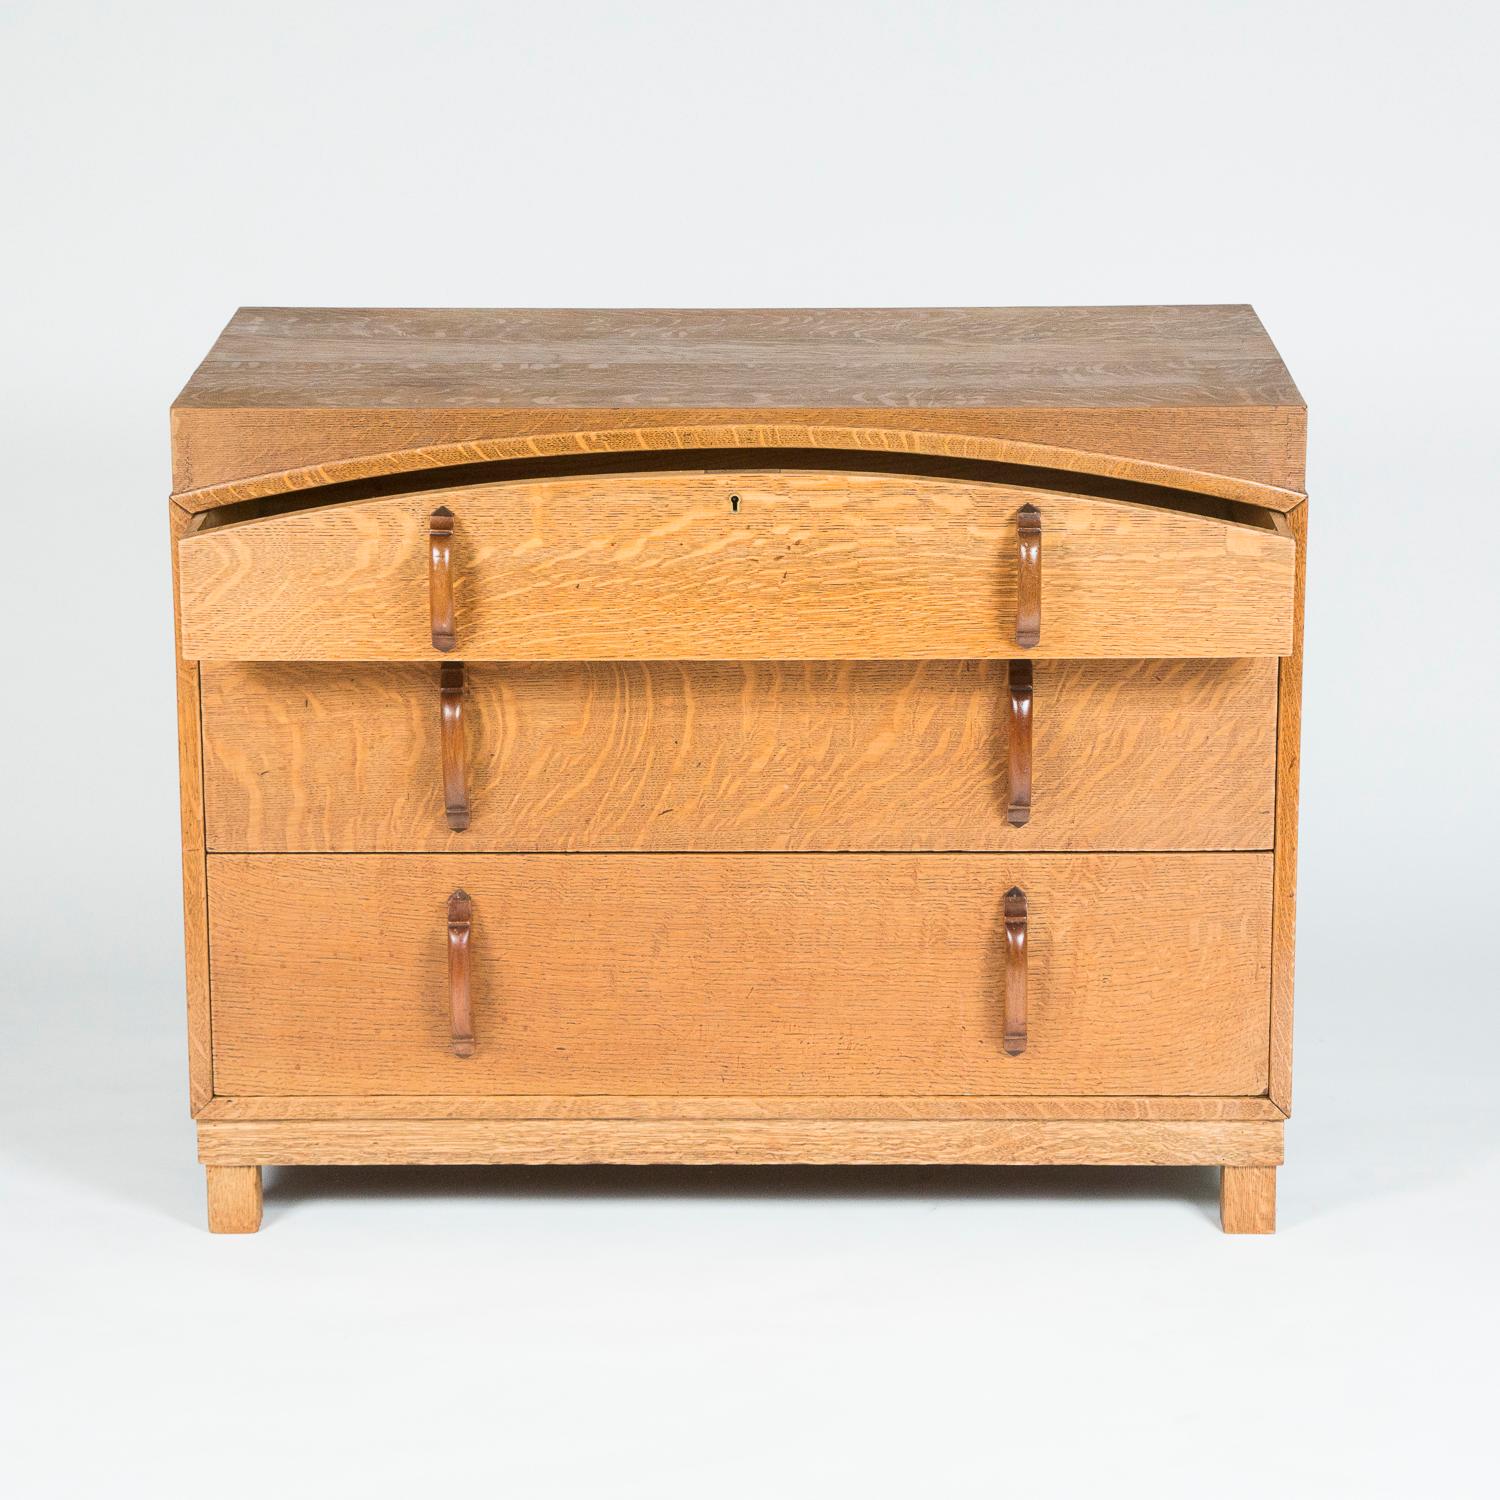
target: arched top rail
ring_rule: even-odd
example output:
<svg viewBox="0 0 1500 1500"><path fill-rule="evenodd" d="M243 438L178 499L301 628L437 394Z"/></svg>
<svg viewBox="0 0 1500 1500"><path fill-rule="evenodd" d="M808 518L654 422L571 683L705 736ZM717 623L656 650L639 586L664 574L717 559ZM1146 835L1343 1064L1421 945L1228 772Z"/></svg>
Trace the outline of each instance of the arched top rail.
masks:
<svg viewBox="0 0 1500 1500"><path fill-rule="evenodd" d="M1068 472L1152 486L1251 505L1285 514L1306 499L1303 492L1239 478L1121 456L1002 438L885 427L843 427L770 424L704 424L657 428L632 428L469 440L379 452L180 492L173 497L186 511L197 513L254 500L293 495L326 486L474 464L639 453L646 456L714 450L818 450L830 453L899 454Z"/></svg>

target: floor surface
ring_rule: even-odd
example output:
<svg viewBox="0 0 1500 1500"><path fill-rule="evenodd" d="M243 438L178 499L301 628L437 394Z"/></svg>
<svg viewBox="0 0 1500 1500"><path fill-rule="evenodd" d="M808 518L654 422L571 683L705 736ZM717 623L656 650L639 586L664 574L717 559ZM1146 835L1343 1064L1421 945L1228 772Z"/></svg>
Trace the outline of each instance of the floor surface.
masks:
<svg viewBox="0 0 1500 1500"><path fill-rule="evenodd" d="M1217 1229L1215 1173L1208 1169L288 1169L268 1172L264 1230L254 1237L208 1236L175 1032L113 1028L106 1004L91 1007L76 1089L60 1122L45 1106L53 1070L42 1056L6 1059L0 1296L0 1492L19 1497L446 1495L486 1482L525 1496L1016 1495L1488 1495L1499 1303L1495 1280L1500 1112L1483 1090L1405 1079L1410 1116L1390 1117L1364 1086L1331 1087L1324 1069L1289 1127L1277 1236L1225 1238Z"/></svg>

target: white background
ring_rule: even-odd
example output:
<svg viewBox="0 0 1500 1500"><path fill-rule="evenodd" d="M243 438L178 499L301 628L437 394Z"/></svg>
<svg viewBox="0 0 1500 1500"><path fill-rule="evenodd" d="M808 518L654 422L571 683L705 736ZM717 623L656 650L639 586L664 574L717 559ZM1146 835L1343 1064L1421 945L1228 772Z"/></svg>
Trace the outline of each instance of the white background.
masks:
<svg viewBox="0 0 1500 1500"><path fill-rule="evenodd" d="M78 4L8 2L0 12L5 510L0 1095L0 1491L19 1497L433 1495L503 1491L531 1496L1491 1494L1497 1322L1496 650L1496 131L1492 7L1437 3L923 4ZM236 305L841 305L1199 302L1252 301L1310 402L1310 544L1296 1090L1276 1238L1221 1237L1209 1171L271 1172L261 1236L208 1237L186 1103L166 501L169 402Z"/></svg>

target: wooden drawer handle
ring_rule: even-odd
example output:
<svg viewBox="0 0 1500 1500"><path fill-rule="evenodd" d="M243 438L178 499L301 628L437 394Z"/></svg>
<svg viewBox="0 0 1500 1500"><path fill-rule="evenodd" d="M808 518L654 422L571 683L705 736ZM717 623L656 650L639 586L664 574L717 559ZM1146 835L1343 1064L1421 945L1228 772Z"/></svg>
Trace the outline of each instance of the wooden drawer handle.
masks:
<svg viewBox="0 0 1500 1500"><path fill-rule="evenodd" d="M1018 827L1027 823L1031 814L1033 763L1033 664L1028 660L1012 660L1009 664L1008 800L1007 819L1010 824Z"/></svg>
<svg viewBox="0 0 1500 1500"><path fill-rule="evenodd" d="M1018 560L1016 633L1016 645L1026 650L1039 646L1041 615L1041 567L1040 563L1041 513L1034 505L1026 504L1017 513Z"/></svg>
<svg viewBox="0 0 1500 1500"><path fill-rule="evenodd" d="M454 831L466 831L471 823L467 783L463 706L466 689L466 671L463 662L447 662L440 666L441 751L444 801L447 824Z"/></svg>
<svg viewBox="0 0 1500 1500"><path fill-rule="evenodd" d="M451 1050L454 1056L461 1058L473 1057L475 1049L470 979L470 939L472 920L472 900L463 890L456 890L450 897L447 905L449 990L450 994Z"/></svg>
<svg viewBox="0 0 1500 1500"><path fill-rule="evenodd" d="M1014 887L1005 893L1004 908L1006 947L1005 977L1006 981L1003 1026L1003 1049L1007 1055L1018 1056L1025 1051L1027 1040L1027 932L1028 916L1026 895L1020 888Z"/></svg>
<svg viewBox="0 0 1500 1500"><path fill-rule="evenodd" d="M456 635L452 570L452 539L455 517L447 507L440 507L433 511L429 519L429 576L431 607L431 639L435 649L444 653L456 648Z"/></svg>

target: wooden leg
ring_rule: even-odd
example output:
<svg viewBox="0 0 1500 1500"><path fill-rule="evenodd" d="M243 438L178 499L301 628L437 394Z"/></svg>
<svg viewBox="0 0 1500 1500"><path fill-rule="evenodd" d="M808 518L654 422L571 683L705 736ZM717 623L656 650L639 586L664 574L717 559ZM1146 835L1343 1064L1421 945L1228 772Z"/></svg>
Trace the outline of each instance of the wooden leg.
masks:
<svg viewBox="0 0 1500 1500"><path fill-rule="evenodd" d="M1276 1168L1267 1166L1232 1167L1224 1165L1221 1169L1221 1186L1220 1203L1222 1228L1227 1233L1246 1233L1269 1234L1275 1231Z"/></svg>
<svg viewBox="0 0 1500 1500"><path fill-rule="evenodd" d="M262 1217L262 1172L260 1166L206 1166L206 1175L209 1230L215 1233L254 1233L260 1228Z"/></svg>

